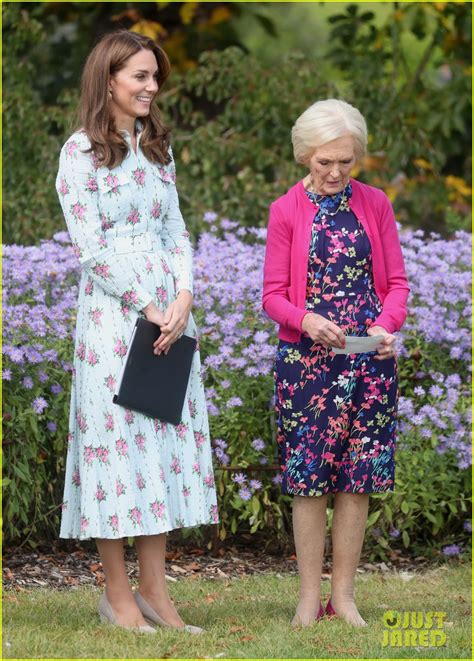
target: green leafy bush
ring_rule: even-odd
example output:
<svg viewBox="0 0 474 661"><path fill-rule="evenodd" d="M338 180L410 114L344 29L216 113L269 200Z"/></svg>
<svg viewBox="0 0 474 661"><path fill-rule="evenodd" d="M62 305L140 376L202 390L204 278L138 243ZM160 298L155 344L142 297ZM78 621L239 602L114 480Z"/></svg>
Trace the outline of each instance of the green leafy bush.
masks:
<svg viewBox="0 0 474 661"><path fill-rule="evenodd" d="M57 169L63 123L66 118L58 107L45 105L35 85L35 64L32 55L36 45L47 38L41 24L35 18L15 4L6 3L2 5L4 38L3 43L3 237L7 243L32 244L40 238L51 236L52 232L60 226L56 191L54 185Z"/></svg>
<svg viewBox="0 0 474 661"><path fill-rule="evenodd" d="M470 132L471 114L470 35L471 9L464 3L408 3L390 11L385 21L377 21L374 13L352 4L328 18L328 53L318 62L296 52L283 53L269 65L237 47L201 53L197 66L181 74L174 72L158 100L165 119L173 129L173 142L180 178L180 196L183 213L196 239L203 226L202 216L210 208L247 226L266 226L269 204L305 174L305 169L294 163L289 132L295 120L310 103L331 96L341 97L357 106L368 119L370 154L354 173L364 181L384 188L394 203L399 220L408 226L447 231L470 228ZM47 69L55 59L44 54L51 50L57 55L61 20L46 22L41 8L34 3L28 11L13 3L4 3L4 242L33 243L63 227L53 187L59 149L70 130L79 87L78 70L64 72L77 77L51 102L51 73ZM84 42L73 49L68 41L68 54L87 51ZM45 45L47 25L59 34Z"/></svg>

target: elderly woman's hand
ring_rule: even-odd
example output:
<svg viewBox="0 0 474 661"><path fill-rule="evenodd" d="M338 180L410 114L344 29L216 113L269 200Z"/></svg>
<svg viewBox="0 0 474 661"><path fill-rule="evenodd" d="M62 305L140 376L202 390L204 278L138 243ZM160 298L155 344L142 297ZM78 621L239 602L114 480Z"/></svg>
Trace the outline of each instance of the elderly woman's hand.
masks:
<svg viewBox="0 0 474 661"><path fill-rule="evenodd" d="M387 332L383 327L375 325L371 327L367 330L367 335L385 335L379 346L377 350L378 355L375 356L375 359L382 360L393 357L396 357L396 336Z"/></svg>
<svg viewBox="0 0 474 661"><path fill-rule="evenodd" d="M312 340L319 343L328 348L333 347L340 348L344 348L345 344L345 336L343 332L337 325L320 315L315 313L309 313L303 318L302 327L303 332L307 333Z"/></svg>

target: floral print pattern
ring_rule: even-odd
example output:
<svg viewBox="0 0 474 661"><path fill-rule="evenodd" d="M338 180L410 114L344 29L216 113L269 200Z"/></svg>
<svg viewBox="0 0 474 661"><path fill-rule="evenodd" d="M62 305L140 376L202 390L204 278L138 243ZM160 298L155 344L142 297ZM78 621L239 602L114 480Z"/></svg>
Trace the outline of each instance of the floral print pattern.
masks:
<svg viewBox="0 0 474 661"><path fill-rule="evenodd" d="M331 492L368 493L390 491L394 488L394 460L398 395L397 366L395 358L377 361L374 352L341 356L304 335L299 343L280 341L276 361L276 410L282 473L282 488L285 493L304 496L318 496ZM363 228L347 204L351 189L350 183L344 191L333 196L317 196L308 192L310 199L319 206L314 218L309 253L306 298L306 309L321 315L339 326L346 335L364 335L382 309L373 284L370 242Z"/></svg>
<svg viewBox="0 0 474 661"><path fill-rule="evenodd" d="M99 167L93 155L84 152L90 145L85 132L78 131L68 140L61 151L56 187L70 235L82 268L78 304L65 485L60 536L68 538L120 538L129 536L158 534L172 529L217 522L216 492L212 481L212 461L207 414L198 350L195 354L181 424L172 426L113 404L112 400L121 372L131 334L139 312L152 300L163 310L182 288L192 291L192 249L179 208L172 155L169 165L158 166L148 161L141 151L139 134L136 152L132 150L128 133L129 153L120 166L110 169ZM140 250L128 249L136 237L144 233L151 237L151 244ZM196 336L196 328L191 315L186 334Z"/></svg>

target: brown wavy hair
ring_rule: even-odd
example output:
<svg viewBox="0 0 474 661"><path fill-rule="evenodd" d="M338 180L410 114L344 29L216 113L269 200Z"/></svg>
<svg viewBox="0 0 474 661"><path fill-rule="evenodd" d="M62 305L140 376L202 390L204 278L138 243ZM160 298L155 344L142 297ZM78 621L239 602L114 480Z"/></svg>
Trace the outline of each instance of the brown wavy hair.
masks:
<svg viewBox="0 0 474 661"><path fill-rule="evenodd" d="M142 49L147 49L153 52L157 60L159 92L170 73L170 62L164 50L148 37L123 29L105 34L94 47L86 60L81 79L81 92L77 116L81 127L86 133L91 143L91 148L86 151L95 153L98 165L113 168L121 164L128 153L129 147L117 128L109 106L109 78L124 67L128 59ZM140 146L147 159L154 163L166 164L171 160L168 153L170 132L161 119L160 111L153 101L148 116L140 117L143 127Z"/></svg>

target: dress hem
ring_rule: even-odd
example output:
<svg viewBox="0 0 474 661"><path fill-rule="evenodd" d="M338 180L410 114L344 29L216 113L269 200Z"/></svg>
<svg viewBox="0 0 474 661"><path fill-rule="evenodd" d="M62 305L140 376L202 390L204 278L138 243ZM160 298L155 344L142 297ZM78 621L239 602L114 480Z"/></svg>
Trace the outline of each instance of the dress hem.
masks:
<svg viewBox="0 0 474 661"><path fill-rule="evenodd" d="M186 528L192 528L205 525L215 525L219 523L219 520L205 520L203 521L199 521L192 523L186 523L185 525L176 527L170 526L162 528L162 529L146 533L137 534L137 530L125 531L115 535L89 534L79 535L74 533L68 534L59 534L59 539L76 539L80 541L91 539L119 539L132 538L142 536L148 536L161 534L170 532L174 530L178 530Z"/></svg>
<svg viewBox="0 0 474 661"><path fill-rule="evenodd" d="M309 495L305 493L301 493L293 492L286 490L282 490L282 495L307 497L310 498L323 496L338 493L344 493L366 495L371 495L387 493L394 493L396 489L387 489L376 491L346 491L338 489L334 489L329 491L325 493Z"/></svg>

